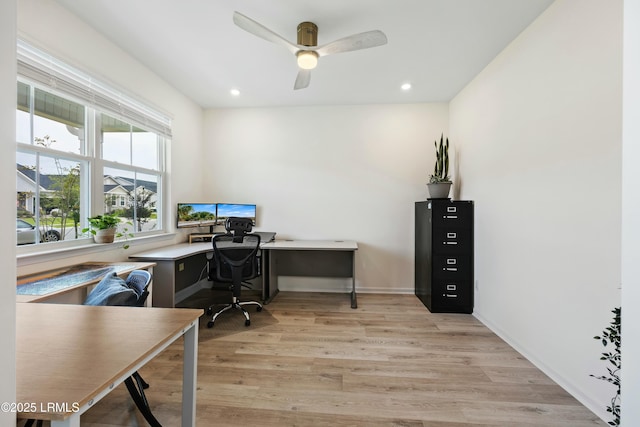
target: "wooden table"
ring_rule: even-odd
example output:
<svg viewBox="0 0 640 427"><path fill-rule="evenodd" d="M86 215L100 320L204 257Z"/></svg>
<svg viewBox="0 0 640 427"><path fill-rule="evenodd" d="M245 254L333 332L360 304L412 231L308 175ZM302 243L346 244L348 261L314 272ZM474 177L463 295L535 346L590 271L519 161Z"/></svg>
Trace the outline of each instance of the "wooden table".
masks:
<svg viewBox="0 0 640 427"><path fill-rule="evenodd" d="M51 427L79 427L80 415L176 340L184 335L182 406L182 426L195 426L198 327L198 318L204 313L201 309L137 307L92 306L61 304L33 304L17 303L16 316L16 330L17 344L16 359L17 401L23 406L16 416L20 419L36 419L51 420Z"/></svg>
<svg viewBox="0 0 640 427"><path fill-rule="evenodd" d="M265 283L263 283L264 300L266 304L278 293L278 276L337 277L351 278L352 287L351 294L351 308L357 308L357 302L355 286L355 252L358 248L357 242L353 241L281 240L262 244L261 248L266 266Z"/></svg>
<svg viewBox="0 0 640 427"><path fill-rule="evenodd" d="M148 270L153 274L154 262L88 262L74 265L32 274L17 277L17 289L16 302L55 302L72 294L81 291L85 294L80 296L74 303L82 303L86 296L86 288L99 282L112 267L120 277L126 277L131 271L139 269ZM147 298L149 306L152 302L152 294ZM152 293L153 285L149 288Z"/></svg>

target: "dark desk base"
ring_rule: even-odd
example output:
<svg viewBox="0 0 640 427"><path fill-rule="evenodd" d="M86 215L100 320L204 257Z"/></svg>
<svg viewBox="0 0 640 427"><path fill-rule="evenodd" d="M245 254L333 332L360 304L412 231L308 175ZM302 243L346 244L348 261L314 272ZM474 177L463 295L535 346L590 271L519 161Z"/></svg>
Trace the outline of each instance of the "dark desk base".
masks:
<svg viewBox="0 0 640 427"><path fill-rule="evenodd" d="M352 283L351 298L351 308L357 308L357 300L355 286L355 251L339 250L317 250L273 249L266 250L262 250L264 268L263 273L263 300L266 305L272 300L279 291L278 286L278 276L328 277L335 278L351 278Z"/></svg>

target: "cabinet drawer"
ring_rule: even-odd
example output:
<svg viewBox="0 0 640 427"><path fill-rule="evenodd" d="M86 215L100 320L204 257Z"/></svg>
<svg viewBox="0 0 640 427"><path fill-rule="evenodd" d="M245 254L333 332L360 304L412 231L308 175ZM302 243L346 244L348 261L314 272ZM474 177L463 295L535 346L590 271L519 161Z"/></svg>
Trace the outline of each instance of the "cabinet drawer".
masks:
<svg viewBox="0 0 640 427"><path fill-rule="evenodd" d="M473 291L470 287L470 281L457 281L435 280L432 292L432 297L437 300L441 307L466 307L472 305L472 293Z"/></svg>
<svg viewBox="0 0 640 427"><path fill-rule="evenodd" d="M471 260L469 256L451 255L434 255L433 260L433 276L437 278L450 279L463 278L461 279L471 277L472 271Z"/></svg>
<svg viewBox="0 0 640 427"><path fill-rule="evenodd" d="M450 203L433 203L433 222L434 226L459 227L471 227L473 215L473 204L466 202L452 202Z"/></svg>
<svg viewBox="0 0 640 427"><path fill-rule="evenodd" d="M433 249L435 253L470 253L472 248L471 229L465 228L434 228L433 233Z"/></svg>

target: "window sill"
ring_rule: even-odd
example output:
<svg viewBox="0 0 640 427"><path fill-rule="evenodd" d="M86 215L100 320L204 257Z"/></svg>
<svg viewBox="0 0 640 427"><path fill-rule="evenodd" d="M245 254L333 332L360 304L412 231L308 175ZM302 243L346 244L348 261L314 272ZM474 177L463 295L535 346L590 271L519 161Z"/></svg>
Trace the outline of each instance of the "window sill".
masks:
<svg viewBox="0 0 640 427"><path fill-rule="evenodd" d="M99 244L87 239L86 243L62 248L51 249L47 248L43 250L22 253L16 255L16 264L18 268L25 266L74 257L88 255L86 254L100 253L104 254L105 251L121 251L126 255L127 252L133 253L132 250L135 246L144 245L167 240L173 240L176 235L175 233L164 233L127 239L127 243L131 246L126 250L122 248L123 241L117 241L113 243L105 244Z"/></svg>

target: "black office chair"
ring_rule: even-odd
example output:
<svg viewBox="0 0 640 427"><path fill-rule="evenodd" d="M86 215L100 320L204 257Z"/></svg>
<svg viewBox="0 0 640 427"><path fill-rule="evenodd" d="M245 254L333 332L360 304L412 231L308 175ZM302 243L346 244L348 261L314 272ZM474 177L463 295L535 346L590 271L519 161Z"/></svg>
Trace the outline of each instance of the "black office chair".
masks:
<svg viewBox="0 0 640 427"><path fill-rule="evenodd" d="M134 270L128 276L125 281L118 277L115 271L112 271L103 278L87 297L84 303L86 305L105 305L136 306L143 307L149 294L148 287L151 281L151 274L145 270ZM129 392L137 407L149 424L153 427L162 427L152 413L144 392L149 386L140 375L137 371L128 377L124 382Z"/></svg>
<svg viewBox="0 0 640 427"><path fill-rule="evenodd" d="M233 294L231 303L226 305L215 313L207 324L209 328L213 327L215 320L224 312L234 308L239 310L245 315L245 326L250 326L250 318L248 312L242 307L248 305L256 305L258 313L263 309L262 304L255 301L239 302L243 283L258 276L260 272L260 262L259 255L260 235L251 233L252 225L251 219L244 218L228 217L225 223L227 233L213 236L212 241L214 253L212 260L213 264L211 273L214 281L231 284L229 288ZM208 315L213 314L213 305L206 310Z"/></svg>

